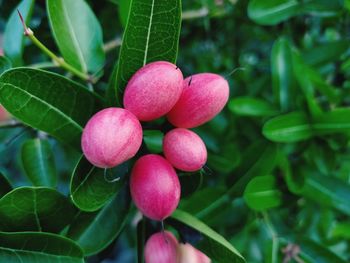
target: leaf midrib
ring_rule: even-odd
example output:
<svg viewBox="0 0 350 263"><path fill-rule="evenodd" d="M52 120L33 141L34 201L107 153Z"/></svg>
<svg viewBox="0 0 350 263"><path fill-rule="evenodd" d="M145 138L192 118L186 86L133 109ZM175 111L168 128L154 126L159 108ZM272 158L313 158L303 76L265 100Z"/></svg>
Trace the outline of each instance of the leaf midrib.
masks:
<svg viewBox="0 0 350 263"><path fill-rule="evenodd" d="M0 83L0 90L1 90L6 86L4 85L9 85L9 86L14 88L25 94L31 98L32 98L45 105L50 109L57 113L59 115L60 115L69 121L69 123L76 127L81 133L83 130L83 128L75 121L69 116L64 113L57 108L53 106L45 101L38 97L33 95L27 91L20 88L10 83L4 82L3 83L5 84L1 85Z"/></svg>
<svg viewBox="0 0 350 263"><path fill-rule="evenodd" d="M154 11L154 1L156 0L152 0L151 11L149 22L148 30L147 35L146 41L145 52L144 56L143 65L146 65L147 62L148 52L150 37L152 24Z"/></svg>

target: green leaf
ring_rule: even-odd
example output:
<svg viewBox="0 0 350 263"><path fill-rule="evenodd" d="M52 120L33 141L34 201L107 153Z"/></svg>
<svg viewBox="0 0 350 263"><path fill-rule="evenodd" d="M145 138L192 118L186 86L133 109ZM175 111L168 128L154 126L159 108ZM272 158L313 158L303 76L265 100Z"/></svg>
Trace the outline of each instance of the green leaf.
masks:
<svg viewBox="0 0 350 263"><path fill-rule="evenodd" d="M0 198L12 190L12 187L9 181L5 176L4 174L0 172Z"/></svg>
<svg viewBox="0 0 350 263"><path fill-rule="evenodd" d="M22 147L21 152L23 167L28 177L35 186L42 186L55 187L57 184L57 176L56 169L53 152L50 144L48 140L38 139L32 139L25 142Z"/></svg>
<svg viewBox="0 0 350 263"><path fill-rule="evenodd" d="M332 227L331 234L332 232L332 237L338 238L342 238L345 239L350 240L350 223L348 222L339 222L341 223L337 223Z"/></svg>
<svg viewBox="0 0 350 263"><path fill-rule="evenodd" d="M278 112L273 105L264 100L252 97L245 96L243 97L237 97L233 99L230 100L228 106L231 111L232 112L238 115L245 116L261 117L270 116L276 115Z"/></svg>
<svg viewBox="0 0 350 263"><path fill-rule="evenodd" d="M272 141L277 142L289 142L287 143L302 141L300 140L305 140L311 138L313 134L311 125L305 114L300 112L293 112L283 115L281 115L271 119L264 124L263 129L263 133L266 138Z"/></svg>
<svg viewBox="0 0 350 263"><path fill-rule="evenodd" d="M220 154L209 152L208 155L208 166L216 171L218 171L222 173L229 173L231 172L237 167L241 160L241 153L236 143L227 142L220 147L222 147L220 150Z"/></svg>
<svg viewBox="0 0 350 263"><path fill-rule="evenodd" d="M84 211L91 212L98 210L108 202L115 194L120 189L123 184L123 179L115 182L109 182L105 180L104 173L104 169L98 168L94 166L83 156L82 156L75 168L71 181L70 188L70 195L73 202L79 209ZM106 173L110 174L110 170L107 170ZM122 174L116 173L119 177Z"/></svg>
<svg viewBox="0 0 350 263"><path fill-rule="evenodd" d="M84 72L91 72L95 73L103 68L105 56L103 49L103 41L102 30L99 22L90 8L84 0L47 0L47 11L53 34L60 51L67 62L76 68Z"/></svg>
<svg viewBox="0 0 350 263"><path fill-rule="evenodd" d="M314 263L344 263L348 262L344 260L328 249L322 245L308 238L303 238L303 239L296 241L299 243L297 243L301 248L300 257L307 262Z"/></svg>
<svg viewBox="0 0 350 263"><path fill-rule="evenodd" d="M0 80L0 103L15 117L31 127L44 131L66 143L74 146L80 150L80 139L83 127L90 117L95 111L96 104L99 103L98 97L79 84L59 75L42 70L26 68L16 68L8 71L1 75Z"/></svg>
<svg viewBox="0 0 350 263"><path fill-rule="evenodd" d="M123 93L126 85L131 76L141 67L150 62L162 60L176 63L181 22L181 0L133 0L131 3L130 15L125 30L121 47L120 52L117 70L113 74L111 81L111 85L109 85L108 97L110 105L115 105L117 100L121 103Z"/></svg>
<svg viewBox="0 0 350 263"><path fill-rule="evenodd" d="M202 234L203 238L199 245L202 251L209 257L219 263L232 262L230 263L246 262L244 258L241 255L227 240L205 224L199 220L188 213L184 211L178 209L172 214L171 218L192 228L196 230Z"/></svg>
<svg viewBox="0 0 350 263"><path fill-rule="evenodd" d="M35 231L58 232L71 222L76 212L74 207L65 196L53 189L42 187L21 187L15 189L8 193L0 199L0 229L3 231Z"/></svg>
<svg viewBox="0 0 350 263"><path fill-rule="evenodd" d="M197 191L201 186L203 182L203 173L205 173L201 170L196 172L180 173L178 174L179 176L181 188L181 197L183 198L189 196Z"/></svg>
<svg viewBox="0 0 350 263"><path fill-rule="evenodd" d="M119 10L118 8L119 13L119 17L122 25L124 28L127 24L127 22L130 10L132 0L119 0Z"/></svg>
<svg viewBox="0 0 350 263"><path fill-rule="evenodd" d="M12 63L11 62L7 57L1 56L0 57L0 75L5 71L11 68L12 67Z"/></svg>
<svg viewBox="0 0 350 263"><path fill-rule="evenodd" d="M99 211L92 213L81 212L80 214L70 226L67 236L77 242L83 249L85 255L92 255L97 253L105 248L117 237L124 227L129 216L130 208L130 195L128 191L129 187L127 183L123 188L114 198L114 199Z"/></svg>
<svg viewBox="0 0 350 263"><path fill-rule="evenodd" d="M272 208L277 207L282 203L282 193L278 189L276 179L273 175L266 176L258 176L252 179L247 185L245 189L243 197L248 206L253 210L262 211Z"/></svg>
<svg viewBox="0 0 350 263"><path fill-rule="evenodd" d="M275 97L282 111L288 111L294 108L294 102L293 98L295 97L295 86L296 82L294 78L293 64L293 60L291 46L289 42L286 38L282 37L275 41L272 51L271 58L272 83Z"/></svg>
<svg viewBox="0 0 350 263"><path fill-rule="evenodd" d="M317 16L321 16L325 17L334 16L338 15L342 10L343 12L344 4L344 0L335 0L331 1L327 0L308 0L303 3L302 1L302 6L303 12L309 13L309 14Z"/></svg>
<svg viewBox="0 0 350 263"><path fill-rule="evenodd" d="M258 23L262 25L275 25L299 13L299 1L295 0L263 0L265 1L257 0L250 0L248 7L248 14L249 18Z"/></svg>
<svg viewBox="0 0 350 263"><path fill-rule="evenodd" d="M332 111L317 115L312 118L312 126L316 135L322 135L338 133L350 134L350 108L337 108Z"/></svg>
<svg viewBox="0 0 350 263"><path fill-rule="evenodd" d="M81 248L72 241L68 239L58 235L48 233L28 232L18 232L12 233L0 232L0 262L29 262L44 263L48 262L53 263L59 263L63 262L68 263L84 263L83 254Z"/></svg>
<svg viewBox="0 0 350 263"><path fill-rule="evenodd" d="M350 216L350 209L349 205L350 195L350 185L347 183L337 178L329 176L324 176L314 173L310 173L306 176L304 184L300 194L316 202L321 206L330 207L334 208L343 213Z"/></svg>
<svg viewBox="0 0 350 263"><path fill-rule="evenodd" d="M275 167L277 162L278 150L277 145L268 143L264 141L259 141L249 147L245 152L242 157L242 162L238 168L234 172L234 176L235 182L230 182L232 186L227 193L232 196L241 196L243 193L246 186L254 177L258 176L262 176L270 173Z"/></svg>
<svg viewBox="0 0 350 263"><path fill-rule="evenodd" d="M18 6L12 12L10 17L7 22L4 33L4 41L3 46L5 55L10 59L14 67L17 67L23 65L23 58L22 58L24 46L24 39L25 37L23 33L24 29L19 17L17 10L20 11L27 25L29 23L32 12L34 6L35 0L22 0Z"/></svg>
<svg viewBox="0 0 350 263"><path fill-rule="evenodd" d="M146 145L149 151L153 153L160 153L164 150L162 149L163 143L163 139L164 135L161 131L157 130L144 130L143 134L143 138Z"/></svg>

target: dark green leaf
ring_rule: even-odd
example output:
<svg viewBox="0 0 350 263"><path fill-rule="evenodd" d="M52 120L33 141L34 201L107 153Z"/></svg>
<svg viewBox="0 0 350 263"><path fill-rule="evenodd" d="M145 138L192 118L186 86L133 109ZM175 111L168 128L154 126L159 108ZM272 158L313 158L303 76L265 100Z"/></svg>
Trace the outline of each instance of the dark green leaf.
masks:
<svg viewBox="0 0 350 263"><path fill-rule="evenodd" d="M271 59L272 81L275 98L279 105L282 111L288 111L293 109L295 102L293 98L295 97L295 83L293 67L293 60L291 46L289 42L286 38L282 37L275 42L272 50Z"/></svg>
<svg viewBox="0 0 350 263"><path fill-rule="evenodd" d="M257 117L272 116L277 114L278 112L273 105L272 105L268 102L264 100L252 97L244 96L246 97L237 97L233 99L230 100L228 106L230 110L234 113L238 115L245 116L252 116Z"/></svg>
<svg viewBox="0 0 350 263"><path fill-rule="evenodd" d="M123 37L123 40L120 52L117 70L112 73L117 75L112 77L111 85L109 86L108 97L110 105L115 105L117 100L121 102L123 93L126 85L131 76L140 68L146 64L155 61L163 60L176 63L181 22L181 0L134 0L131 2L130 13Z"/></svg>
<svg viewBox="0 0 350 263"><path fill-rule="evenodd" d="M198 190L201 186L203 181L204 171L200 170L200 171L189 173L180 173L179 176L181 188L181 197L183 198L189 196Z"/></svg>
<svg viewBox="0 0 350 263"><path fill-rule="evenodd" d="M265 1L257 0L250 0L248 7L248 16L254 21L260 24L265 25L274 25L279 23L299 13L299 1L295 0L263 0Z"/></svg>
<svg viewBox="0 0 350 263"><path fill-rule="evenodd" d="M243 160L239 167L234 171L234 182L231 187L228 191L228 194L232 196L241 196L243 193L246 186L249 182L253 178L257 176L262 176L268 174L275 168L277 160L277 156L278 150L277 145L268 143L264 141L258 141L247 149L245 153L243 154L242 159Z"/></svg>
<svg viewBox="0 0 350 263"><path fill-rule="evenodd" d="M119 234L124 227L129 215L130 207L130 196L128 190L129 186L126 184L123 189L116 195L114 199L99 211L92 213L81 212L70 227L67 236L77 242L83 249L85 255L90 255L95 254L107 247Z"/></svg>
<svg viewBox="0 0 350 263"><path fill-rule="evenodd" d="M219 263L224 263L228 262L232 263L245 262L244 258L240 254L227 240L212 229L199 220L188 213L180 210L176 210L172 215L171 218L184 224L196 230L202 234L203 238L200 243L201 250L209 257Z"/></svg>
<svg viewBox="0 0 350 263"><path fill-rule="evenodd" d="M108 182L104 176L104 169L98 168L94 166L83 156L82 156L74 170L70 185L71 197L74 204L81 210L89 212L95 211L99 209L107 203L115 194L120 188L123 184L123 180L112 182ZM110 174L113 171L107 170L106 173ZM122 175L117 173L117 177Z"/></svg>
<svg viewBox="0 0 350 263"><path fill-rule="evenodd" d="M310 173L305 177L305 182L302 188L301 194L306 197L318 203L319 205L334 208L340 211L349 216L350 214L349 199L350 201L350 185L340 179L328 176L324 176L314 173L314 174Z"/></svg>
<svg viewBox="0 0 350 263"><path fill-rule="evenodd" d="M42 187L21 187L15 189L8 193L0 199L0 229L3 231L35 231L58 232L71 222L76 212L74 207L65 196L53 189Z"/></svg>
<svg viewBox="0 0 350 263"><path fill-rule="evenodd" d="M303 12L310 13L308 14L319 16L334 16L338 14L343 10L344 6L344 0L335 0L331 1L327 0L310 0L308 1L302 2L302 6Z"/></svg>
<svg viewBox="0 0 350 263"><path fill-rule="evenodd" d="M12 187L10 183L6 177L0 172L0 198L12 190Z"/></svg>
<svg viewBox="0 0 350 263"><path fill-rule="evenodd" d="M227 143L221 146L223 147L220 150L220 154L209 152L208 155L208 165L210 168L223 173L229 173L236 168L239 164L241 160L241 155L240 150L237 145L236 143Z"/></svg>
<svg viewBox="0 0 350 263"><path fill-rule="evenodd" d="M282 194L278 189L275 176L269 175L267 176L258 176L252 179L247 185L244 192L244 199L247 204L250 208L255 210L260 211L266 210L272 208L277 207L281 204L282 200L281 198Z"/></svg>
<svg viewBox="0 0 350 263"><path fill-rule="evenodd" d="M144 136L143 138L146 145L149 151L153 153L160 153L164 150L162 149L163 143L163 139L164 135L161 131L157 130L144 130L143 135Z"/></svg>
<svg viewBox="0 0 350 263"><path fill-rule="evenodd" d="M283 115L281 115L271 119L264 124L263 129L263 133L266 138L272 141L279 142L295 142L308 139L312 137L313 133L312 128L307 117L304 113L298 112L293 112Z"/></svg>
<svg viewBox="0 0 350 263"><path fill-rule="evenodd" d="M38 139L32 139L25 142L22 147L21 152L21 156L24 169L28 177L35 186L42 186L55 187L57 184L57 176L55 164L54 157L51 146L48 140Z"/></svg>
<svg viewBox="0 0 350 263"><path fill-rule="evenodd" d="M19 17L17 10L20 11L27 25L30 20L35 1L36 0L22 0L18 6L14 9L9 19L8 19L4 33L4 41L3 46L5 55L10 59L12 63L15 67L23 65L23 58L22 58L24 46L24 39L25 37L23 33L24 29Z"/></svg>
<svg viewBox="0 0 350 263"><path fill-rule="evenodd" d="M83 127L87 121L94 112L98 99L95 95L79 84L61 76L56 74L41 70L26 68L15 68L4 73L0 78L0 102L10 113L18 119L34 128L42 130L63 141L74 146L80 150L80 139Z"/></svg>
<svg viewBox="0 0 350 263"><path fill-rule="evenodd" d="M103 68L105 56L103 49L103 40L101 27L93 12L84 0L47 0L47 12L55 40L65 60L76 68L84 72L88 71L95 73Z"/></svg>
<svg viewBox="0 0 350 263"><path fill-rule="evenodd" d="M11 68L12 67L12 63L11 62L7 57L1 56L0 57L0 75L5 71Z"/></svg>
<svg viewBox="0 0 350 263"><path fill-rule="evenodd" d="M63 262L68 263L83 263L84 261L82 251L80 247L70 240L61 236L49 233L27 232L18 232L12 233L0 232L0 262L25 262L48 263L46 262L55 263L59 263Z"/></svg>

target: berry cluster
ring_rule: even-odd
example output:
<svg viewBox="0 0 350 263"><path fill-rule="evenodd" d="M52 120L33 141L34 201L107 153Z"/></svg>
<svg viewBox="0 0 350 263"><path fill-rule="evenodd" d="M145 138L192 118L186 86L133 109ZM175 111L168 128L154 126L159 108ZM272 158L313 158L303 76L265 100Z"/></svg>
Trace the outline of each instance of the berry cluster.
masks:
<svg viewBox="0 0 350 263"><path fill-rule="evenodd" d="M140 121L151 121L166 115L169 122L176 127L164 136L163 145L163 151L165 158L156 154L147 154L137 160L131 172L130 189L133 201L140 211L150 219L161 221L171 215L178 205L180 199L181 189L179 180L175 169L191 172L200 170L207 161L207 152L205 144L198 135L189 129L202 125L217 115L223 108L227 102L229 94L229 87L227 81L217 74L207 73L196 74L184 79L181 70L174 64L163 61L159 61L145 65L134 74L126 86L123 102L125 108L107 108L95 114L88 122L83 132L82 139L82 147L85 157L94 165L101 168L112 168L135 156L141 146L143 134Z"/></svg>

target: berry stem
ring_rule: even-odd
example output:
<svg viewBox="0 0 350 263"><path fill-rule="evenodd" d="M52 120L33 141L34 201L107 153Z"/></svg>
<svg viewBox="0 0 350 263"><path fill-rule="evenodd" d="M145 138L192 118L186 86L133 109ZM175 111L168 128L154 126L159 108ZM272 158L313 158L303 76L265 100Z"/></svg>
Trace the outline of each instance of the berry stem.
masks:
<svg viewBox="0 0 350 263"><path fill-rule="evenodd" d="M91 76L80 71L71 65L64 61L64 59L57 56L43 44L40 40L36 38L33 31L29 28L27 26L19 10L17 10L18 13L24 29L24 35L28 37L39 49L53 60L57 65L70 72L74 75L80 78L85 81L93 83L96 81Z"/></svg>

